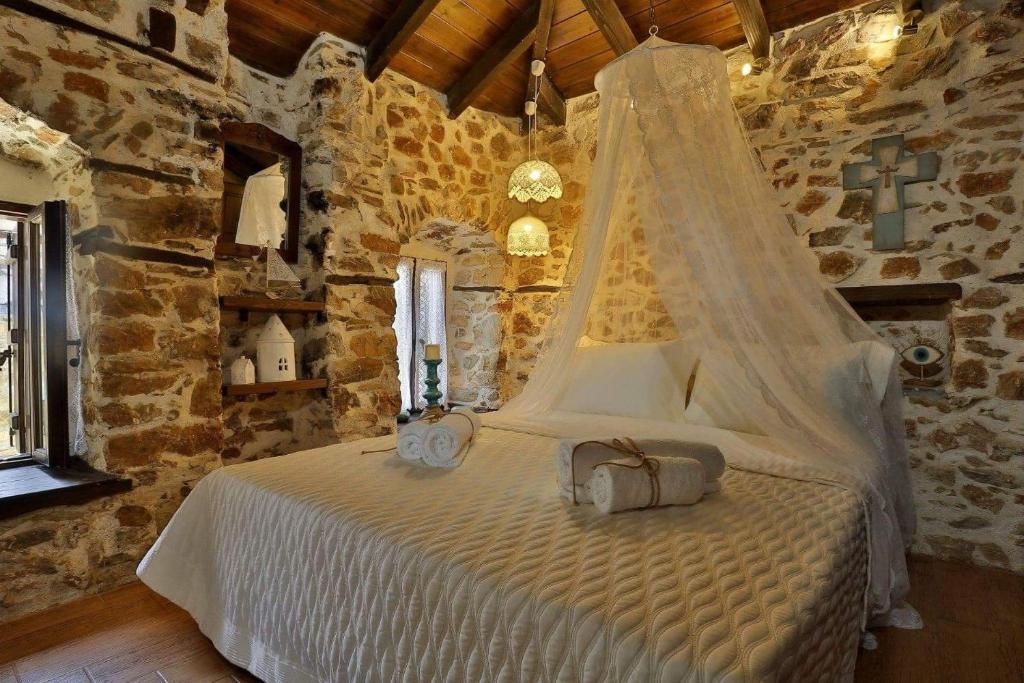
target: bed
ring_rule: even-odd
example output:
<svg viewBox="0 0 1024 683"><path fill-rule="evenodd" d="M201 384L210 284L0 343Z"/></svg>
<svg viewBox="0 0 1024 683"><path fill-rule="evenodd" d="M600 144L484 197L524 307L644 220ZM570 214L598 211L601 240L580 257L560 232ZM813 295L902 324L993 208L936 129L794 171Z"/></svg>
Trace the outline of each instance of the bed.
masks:
<svg viewBox="0 0 1024 683"><path fill-rule="evenodd" d="M149 587L187 610L226 658L268 681L713 681L832 681L852 678L864 610L868 555L864 507L853 493L842 487L729 467L722 490L696 505L602 516L589 506L574 507L558 495L552 464L560 433L593 429L594 420L553 423L545 430L520 430L492 420L477 436L461 468L439 471L402 462L392 452L362 453L394 445L394 436L345 444L220 469L205 478L189 496L138 569ZM604 429L627 428L604 420Z"/></svg>

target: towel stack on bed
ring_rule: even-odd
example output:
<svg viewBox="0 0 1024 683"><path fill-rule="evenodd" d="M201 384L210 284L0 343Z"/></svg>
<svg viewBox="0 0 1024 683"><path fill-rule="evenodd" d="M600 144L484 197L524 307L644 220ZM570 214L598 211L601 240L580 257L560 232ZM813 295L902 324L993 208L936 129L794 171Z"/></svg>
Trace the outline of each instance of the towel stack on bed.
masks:
<svg viewBox="0 0 1024 683"><path fill-rule="evenodd" d="M397 442L398 455L404 460L423 463L430 466L450 469L460 466L473 437L480 429L482 425L480 418L469 407L458 407L436 422L418 421L405 426L400 432Z"/></svg>
<svg viewBox="0 0 1024 683"><path fill-rule="evenodd" d="M669 505L686 505L699 502L705 494L720 490L720 479L725 469L725 460L717 446L702 443L652 439L644 440L615 439L611 440L562 440L556 460L559 486L563 496L573 499L574 488L576 502L593 503L604 514L624 510Z"/></svg>

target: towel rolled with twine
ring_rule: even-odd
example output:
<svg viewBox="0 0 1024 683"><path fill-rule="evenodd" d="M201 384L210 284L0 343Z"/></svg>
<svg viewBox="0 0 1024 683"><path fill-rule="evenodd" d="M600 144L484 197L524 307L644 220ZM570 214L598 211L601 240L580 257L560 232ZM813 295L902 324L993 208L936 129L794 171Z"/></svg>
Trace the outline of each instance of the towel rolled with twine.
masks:
<svg viewBox="0 0 1024 683"><path fill-rule="evenodd" d="M605 514L628 510L675 505L691 505L700 501L704 495L705 479L705 469L700 461L689 458L662 458L649 456L642 458L627 458L604 462L595 467L589 483L590 492L595 506L599 511Z"/></svg>
<svg viewBox="0 0 1024 683"><path fill-rule="evenodd" d="M412 461L417 461L421 460L424 454L423 445L425 436L431 425L423 421L416 421L403 426L399 432L397 440L397 450L398 454L403 460Z"/></svg>
<svg viewBox="0 0 1024 683"><path fill-rule="evenodd" d="M423 440L423 462L431 467L453 468L461 464L470 442L482 425L480 418L469 407L458 407L429 427Z"/></svg>
<svg viewBox="0 0 1024 683"><path fill-rule="evenodd" d="M658 439L612 439L594 440L566 439L561 441L556 459L556 468L560 492L565 497L573 501L573 485L575 485L575 502L584 503L593 502L588 485L595 466L603 462L629 456L632 448L627 443L632 444L646 456L658 458L689 458L697 461L703 466L705 474L705 494L721 490L720 479L725 470L725 459L718 447L707 443Z"/></svg>

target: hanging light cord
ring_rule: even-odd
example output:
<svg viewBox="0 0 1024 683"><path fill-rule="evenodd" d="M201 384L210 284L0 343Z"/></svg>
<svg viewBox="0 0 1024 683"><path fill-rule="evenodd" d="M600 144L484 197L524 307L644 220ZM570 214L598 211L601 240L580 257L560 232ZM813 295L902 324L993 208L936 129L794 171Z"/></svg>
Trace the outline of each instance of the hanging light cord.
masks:
<svg viewBox="0 0 1024 683"><path fill-rule="evenodd" d="M658 32L658 27L656 21L654 0L650 0L649 5L650 22L649 35L654 37Z"/></svg>

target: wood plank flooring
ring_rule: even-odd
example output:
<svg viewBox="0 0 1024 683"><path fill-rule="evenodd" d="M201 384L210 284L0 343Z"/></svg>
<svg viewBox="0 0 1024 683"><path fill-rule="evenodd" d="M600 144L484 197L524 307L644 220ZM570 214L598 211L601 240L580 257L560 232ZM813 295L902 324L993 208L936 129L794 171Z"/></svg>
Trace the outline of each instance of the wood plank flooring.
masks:
<svg viewBox="0 0 1024 683"><path fill-rule="evenodd" d="M135 681L142 683L245 683L258 680L222 658L186 613L138 583L0 626L0 683L115 683ZM927 627L922 631L878 630L879 649L860 653L856 682L1024 683L1024 576L921 558L911 558L912 592L910 602L921 611Z"/></svg>
<svg viewBox="0 0 1024 683"><path fill-rule="evenodd" d="M914 556L910 561L911 590L908 601L921 613L926 628L919 631L892 629L875 630L880 645L876 651L860 651L856 679L858 683L876 682L1024 683L1024 576L997 570L989 570Z"/></svg>

